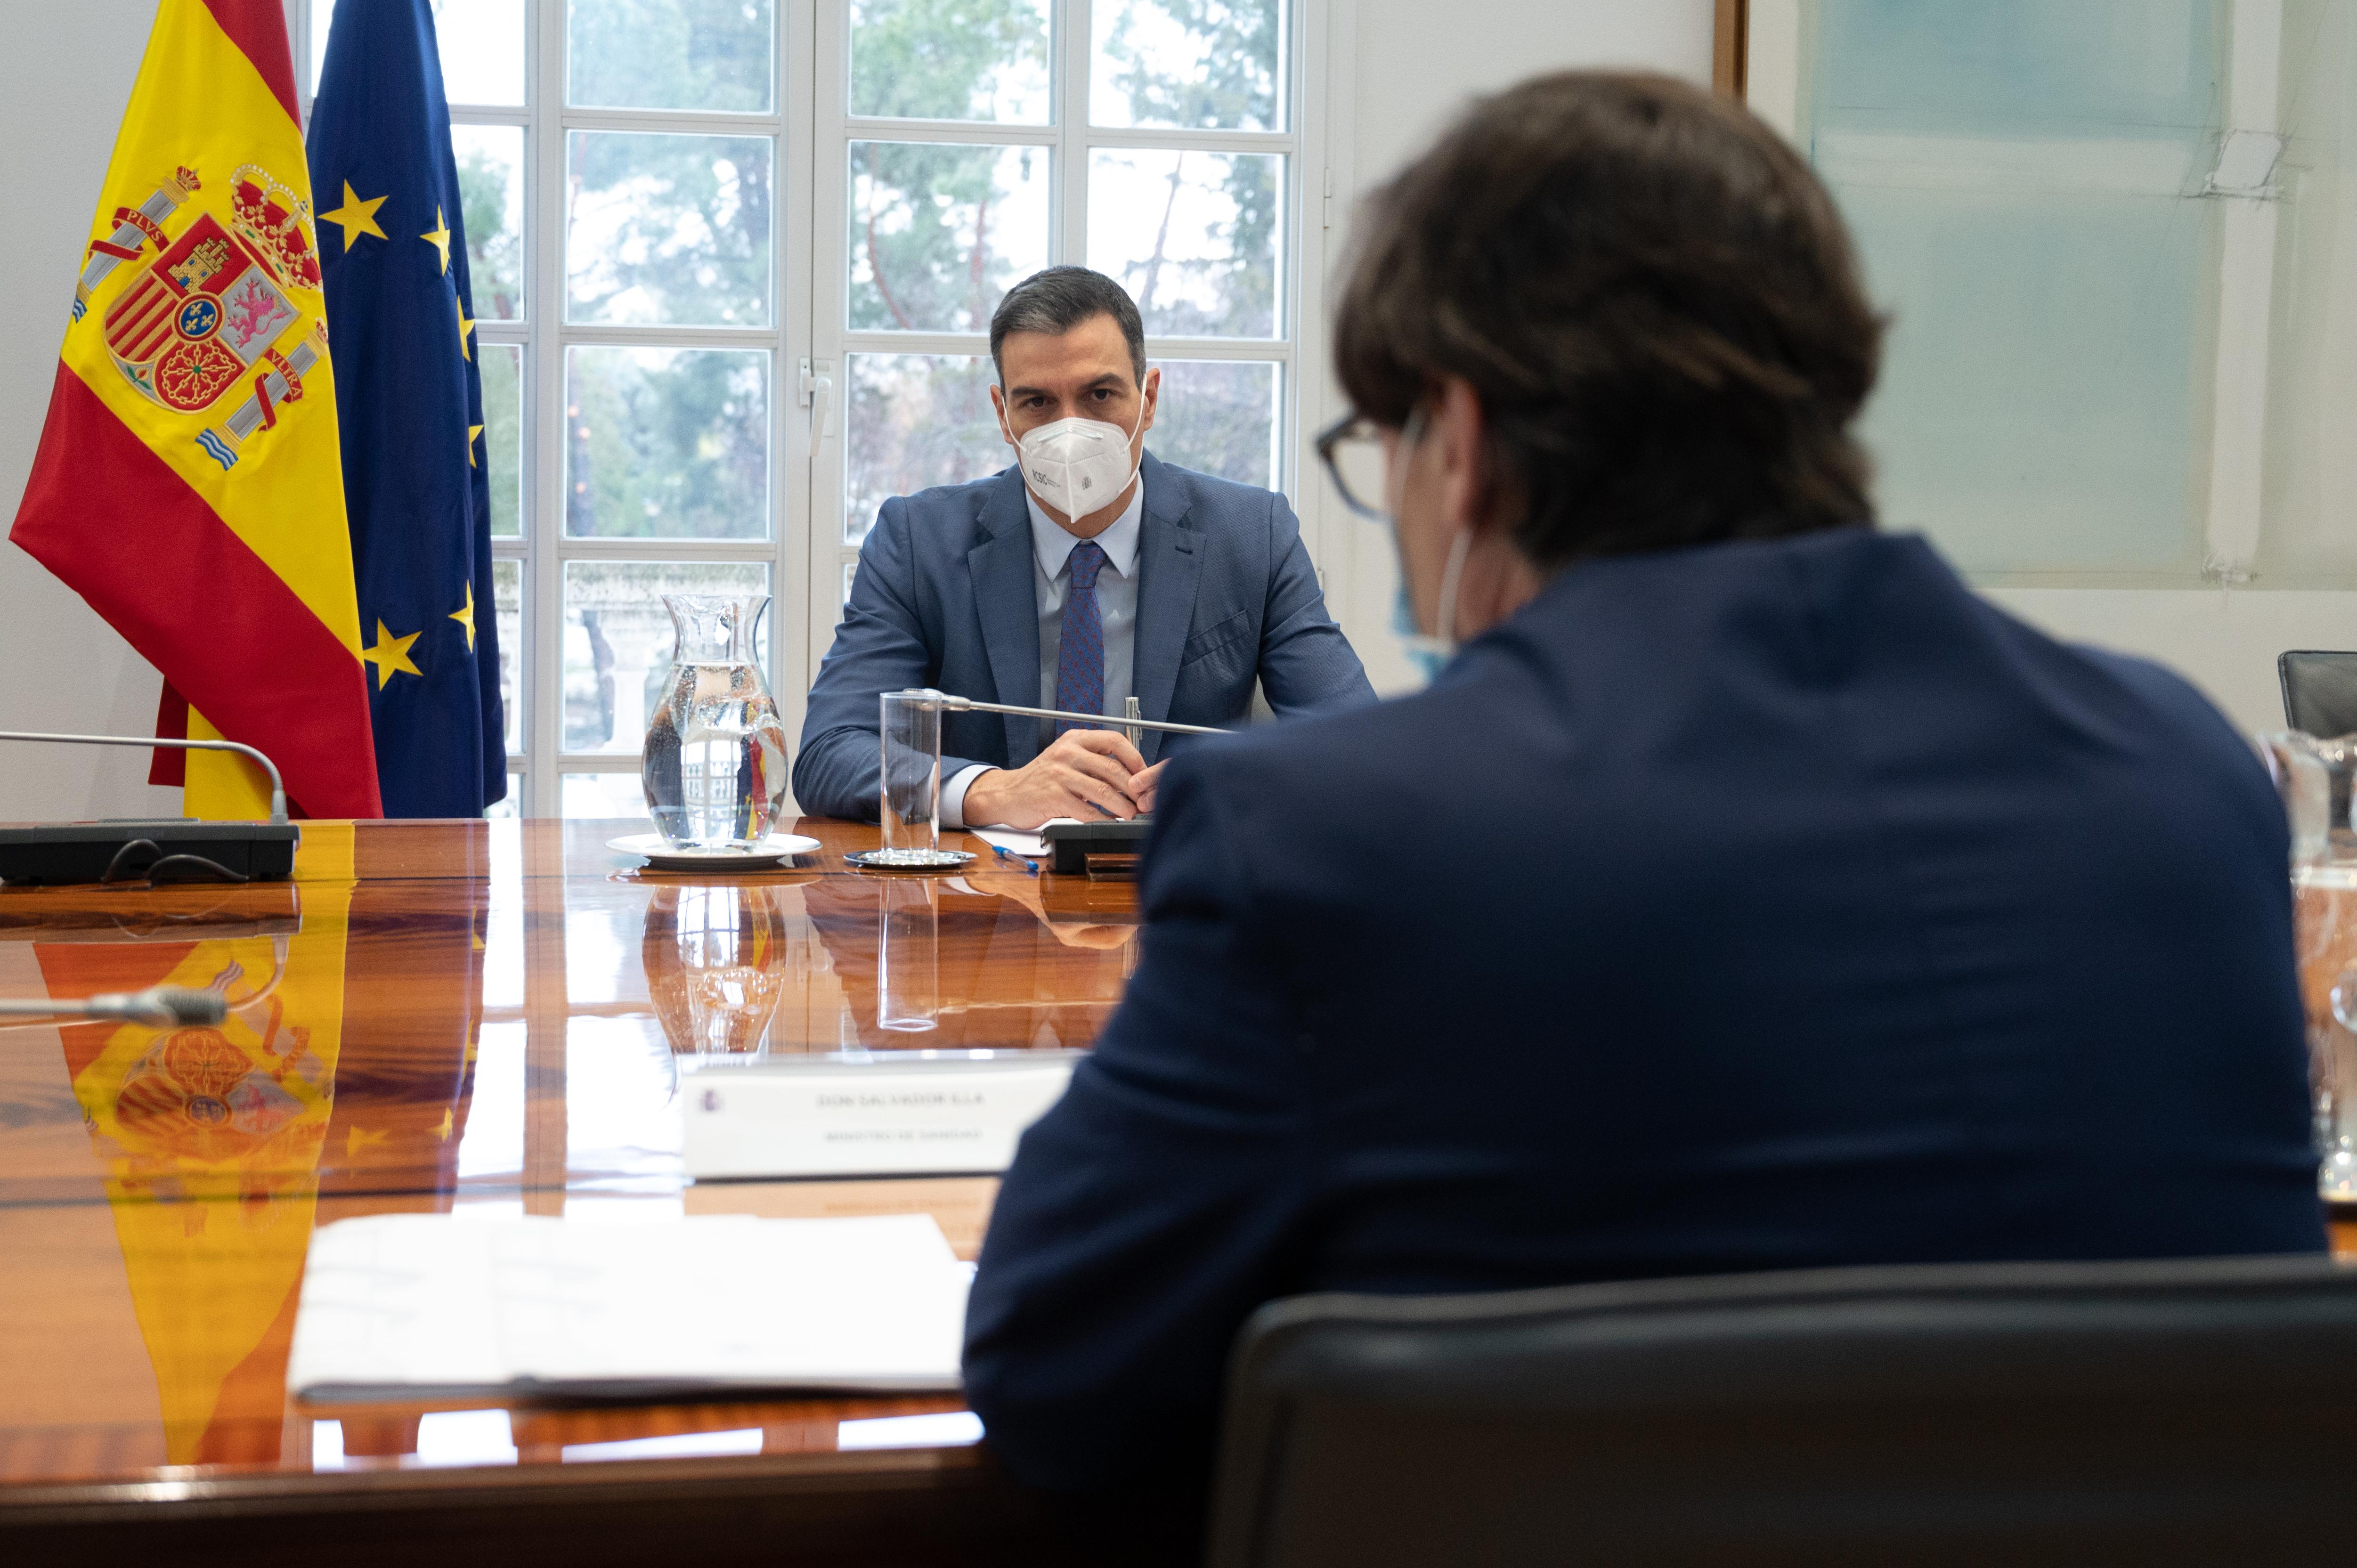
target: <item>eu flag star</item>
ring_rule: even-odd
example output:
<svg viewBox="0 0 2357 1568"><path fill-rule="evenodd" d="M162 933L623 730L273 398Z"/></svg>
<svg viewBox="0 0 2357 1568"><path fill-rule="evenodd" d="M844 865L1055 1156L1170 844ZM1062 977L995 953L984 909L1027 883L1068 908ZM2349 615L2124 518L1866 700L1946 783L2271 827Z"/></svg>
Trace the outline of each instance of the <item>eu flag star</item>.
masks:
<svg viewBox="0 0 2357 1568"><path fill-rule="evenodd" d="M462 357L471 361L471 349L468 339L475 323L464 315L464 302L454 298L454 305L457 311Z"/></svg>
<svg viewBox="0 0 2357 1568"><path fill-rule="evenodd" d="M470 467L479 466L475 454L475 445L485 426L481 424L468 425L468 462Z"/></svg>
<svg viewBox="0 0 2357 1568"><path fill-rule="evenodd" d="M385 686L394 672L404 672L422 677L422 671L411 659L409 650L423 633L414 633L404 637L394 637L380 618L376 644L362 652L363 660L376 667L380 690Z"/></svg>
<svg viewBox="0 0 2357 1568"><path fill-rule="evenodd" d="M472 596L471 582L466 585L466 599L461 610L450 613L447 618L460 622L465 628L470 653L474 648L475 637L475 607Z"/></svg>
<svg viewBox="0 0 2357 1568"><path fill-rule="evenodd" d="M365 199L360 199L348 180L343 185L344 204L340 209L320 214L322 222L332 221L341 226L343 248L349 252L357 238L371 235L383 241L387 236L376 221L375 214L390 197L382 197Z"/></svg>
<svg viewBox="0 0 2357 1568"><path fill-rule="evenodd" d="M439 253L441 273L447 275L448 271L450 233L441 206L436 207L436 229L424 233L418 237L434 244Z"/></svg>

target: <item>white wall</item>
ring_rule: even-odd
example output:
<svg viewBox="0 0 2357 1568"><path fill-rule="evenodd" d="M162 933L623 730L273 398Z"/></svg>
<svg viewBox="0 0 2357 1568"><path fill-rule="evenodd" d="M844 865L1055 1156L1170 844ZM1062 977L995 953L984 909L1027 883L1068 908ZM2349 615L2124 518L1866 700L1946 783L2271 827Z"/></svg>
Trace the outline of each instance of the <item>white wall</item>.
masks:
<svg viewBox="0 0 2357 1568"><path fill-rule="evenodd" d="M0 528L12 520L41 433L84 235L155 14L156 0L73 0L71 4L8 5L8 39L0 59L0 209L14 216L0 231ZM74 595L15 545L0 543L0 728L152 734L160 681L149 666ZM177 812L178 791L145 786L146 753L122 748L58 747L0 743L0 819L16 820Z"/></svg>
<svg viewBox="0 0 2357 1568"><path fill-rule="evenodd" d="M1347 245L1347 209L1416 156L1471 98L1553 70L1630 66L1665 71L1707 86L1712 74L1713 0L1336 0L1329 83L1339 114L1348 115L1351 132L1333 147L1337 212L1327 252L1329 267ZM1391 627L1397 584L1396 564L1386 531L1351 517L1337 504L1325 509L1318 537L1331 607L1359 650L1378 691L1396 692L1416 683ZM1315 419L1320 424L1342 411L1340 395L1328 382Z"/></svg>

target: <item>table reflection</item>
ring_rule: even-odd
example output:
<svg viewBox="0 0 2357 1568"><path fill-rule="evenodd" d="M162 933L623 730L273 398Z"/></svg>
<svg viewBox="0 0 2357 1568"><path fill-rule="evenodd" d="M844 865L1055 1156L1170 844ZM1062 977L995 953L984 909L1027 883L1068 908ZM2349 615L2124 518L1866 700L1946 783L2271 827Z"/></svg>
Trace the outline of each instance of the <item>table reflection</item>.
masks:
<svg viewBox="0 0 2357 1568"><path fill-rule="evenodd" d="M1116 1004L1131 971L1136 926L1124 909L1094 911L1075 895L1052 907L1042 879L1007 867L949 877L871 875L826 878L803 889L804 909L820 937L842 992L846 1040L866 1049L1076 1048L1092 1045Z"/></svg>
<svg viewBox="0 0 2357 1568"><path fill-rule="evenodd" d="M673 1052L694 1055L746 1055L761 1049L791 972L787 918L781 901L791 889L759 884L656 887L645 914L642 956L651 1001Z"/></svg>
<svg viewBox="0 0 2357 1568"><path fill-rule="evenodd" d="M315 880L176 896L98 888L54 889L10 907L0 935L25 941L41 986L57 1000L164 984L216 992L227 1007L220 1026L164 1029L95 1020L53 1026L108 1210L139 1337L152 1367L166 1465L276 1462L285 1422L285 1368L303 1265L314 1225L361 1212L447 1208L455 1183L454 1158L467 1116L480 1002L482 882L442 881L422 900L414 884Z"/></svg>

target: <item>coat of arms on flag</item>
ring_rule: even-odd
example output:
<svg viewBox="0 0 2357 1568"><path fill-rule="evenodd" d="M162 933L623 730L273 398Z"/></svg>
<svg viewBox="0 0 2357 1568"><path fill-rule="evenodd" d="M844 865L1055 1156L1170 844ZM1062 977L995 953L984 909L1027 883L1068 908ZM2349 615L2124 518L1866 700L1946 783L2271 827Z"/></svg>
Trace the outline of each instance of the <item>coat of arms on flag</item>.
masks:
<svg viewBox="0 0 2357 1568"><path fill-rule="evenodd" d="M167 225L204 188L197 172L182 166L143 208L120 211L116 233L93 246L77 291L79 307L119 262L145 260L147 265L105 310L102 331L115 368L140 395L175 413L203 413L237 388L248 391L224 419L196 435L197 442L225 468L234 466L242 441L276 423L276 406L303 396L302 376L325 352L325 323L319 316L321 275L306 201L256 165L233 171L227 227L210 211L200 211L175 238ZM310 330L286 352L280 342L308 316Z"/></svg>

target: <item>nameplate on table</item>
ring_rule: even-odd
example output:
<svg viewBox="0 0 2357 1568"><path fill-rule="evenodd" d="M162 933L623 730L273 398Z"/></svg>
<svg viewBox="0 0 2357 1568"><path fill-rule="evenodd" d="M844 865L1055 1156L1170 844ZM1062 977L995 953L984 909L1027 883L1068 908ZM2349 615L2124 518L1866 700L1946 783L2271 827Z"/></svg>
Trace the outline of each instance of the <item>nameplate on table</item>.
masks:
<svg viewBox="0 0 2357 1568"><path fill-rule="evenodd" d="M689 1074L683 1086L685 1172L697 1179L903 1175L991 1174L1007 1167L1021 1133L1061 1097L1079 1053L1043 1051L866 1062L823 1061L712 1065Z"/></svg>

